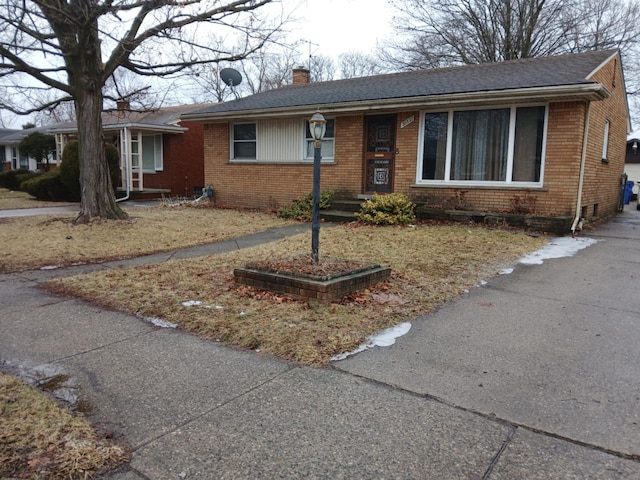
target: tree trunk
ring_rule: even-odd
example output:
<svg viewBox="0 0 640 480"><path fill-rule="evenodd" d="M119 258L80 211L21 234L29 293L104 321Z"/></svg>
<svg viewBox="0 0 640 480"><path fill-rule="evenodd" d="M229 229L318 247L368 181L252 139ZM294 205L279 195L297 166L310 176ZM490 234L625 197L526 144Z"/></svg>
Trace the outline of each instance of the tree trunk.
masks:
<svg viewBox="0 0 640 480"><path fill-rule="evenodd" d="M81 196L81 208L75 223L88 223L98 218L107 219L125 219L129 217L116 202L106 158L102 120L103 98L102 89L104 85L103 70L99 45L97 20L83 33L88 39L86 45L69 64L70 83L76 88L74 96L79 139L79 161Z"/></svg>
<svg viewBox="0 0 640 480"><path fill-rule="evenodd" d="M80 213L74 222L79 223L88 223L97 218L110 219L125 219L129 217L116 203L108 166L106 159L101 115L102 111L102 92L98 90L86 95L76 101L77 122L84 127L79 129L79 160L81 195L81 204Z"/></svg>

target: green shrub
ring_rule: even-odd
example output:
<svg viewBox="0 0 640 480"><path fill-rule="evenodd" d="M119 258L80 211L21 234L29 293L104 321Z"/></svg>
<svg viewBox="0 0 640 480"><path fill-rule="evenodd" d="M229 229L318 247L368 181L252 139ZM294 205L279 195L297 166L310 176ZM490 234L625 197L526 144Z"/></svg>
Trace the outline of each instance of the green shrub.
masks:
<svg viewBox="0 0 640 480"><path fill-rule="evenodd" d="M383 225L406 225L415 222L415 206L404 194L397 194L379 195L375 194L372 198L366 201L362 204L360 212L355 214L356 218L361 221L368 224Z"/></svg>
<svg viewBox="0 0 640 480"><path fill-rule="evenodd" d="M62 157L62 161L59 168L61 170L60 177L62 183L68 192L68 197L70 200L79 201L81 197L79 158L79 145L77 141L72 141L65 146ZM120 156L116 147L111 144L105 144L105 152L112 183L115 192L120 182Z"/></svg>
<svg viewBox="0 0 640 480"><path fill-rule="evenodd" d="M20 185L19 189L22 190L21 185L24 182L32 178L34 178L41 175L41 173L39 172L27 172L29 173L25 173L17 175L16 176L16 180L18 185Z"/></svg>
<svg viewBox="0 0 640 480"><path fill-rule="evenodd" d="M59 170L60 181L66 190L67 191L67 195L70 200L79 201L81 194L79 179L80 174L79 169L79 145L78 141L73 141L66 144L64 148L60 165L57 170Z"/></svg>
<svg viewBox="0 0 640 480"><path fill-rule="evenodd" d="M25 181L21 184L21 188L26 192L35 197L41 200L67 200L69 199L67 190L61 181L60 170L57 168L55 169Z"/></svg>
<svg viewBox="0 0 640 480"><path fill-rule="evenodd" d="M20 190L20 183L17 178L20 175L24 175L30 173L29 169L23 168L18 169L10 170L0 173L0 187L15 191Z"/></svg>
<svg viewBox="0 0 640 480"><path fill-rule="evenodd" d="M312 219L313 211L313 194L309 193L293 201L291 205L282 208L278 211L278 215L282 218L292 219L296 219L300 221L309 221ZM321 210L329 208L334 197L334 190L328 189L320 192L319 206Z"/></svg>

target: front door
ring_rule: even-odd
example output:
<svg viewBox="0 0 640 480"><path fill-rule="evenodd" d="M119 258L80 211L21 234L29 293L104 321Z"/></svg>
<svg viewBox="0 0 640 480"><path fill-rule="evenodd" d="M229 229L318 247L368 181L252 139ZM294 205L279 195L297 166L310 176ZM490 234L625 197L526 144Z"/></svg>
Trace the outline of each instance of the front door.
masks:
<svg viewBox="0 0 640 480"><path fill-rule="evenodd" d="M365 117L364 176L364 194L383 193L392 193L393 189L394 163L395 152L396 116L392 115Z"/></svg>

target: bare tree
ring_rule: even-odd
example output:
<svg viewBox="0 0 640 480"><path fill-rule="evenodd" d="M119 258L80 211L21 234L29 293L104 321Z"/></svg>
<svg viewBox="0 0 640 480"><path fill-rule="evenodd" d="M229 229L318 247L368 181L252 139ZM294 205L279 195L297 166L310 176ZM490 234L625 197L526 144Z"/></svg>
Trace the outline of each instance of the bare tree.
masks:
<svg viewBox="0 0 640 480"><path fill-rule="evenodd" d="M396 40L382 49L381 58L387 65L398 70L404 70L501 61L591 50L620 49L625 70L630 103L635 106L640 89L640 69L638 65L640 49L640 5L637 1L623 0L391 0L398 14L394 17Z"/></svg>
<svg viewBox="0 0 640 480"><path fill-rule="evenodd" d="M300 41L290 45L274 45L269 49L264 49L249 57L241 62L242 70L245 75L246 81L245 92L252 94L281 87L291 83L291 72L299 63L296 51L300 44Z"/></svg>
<svg viewBox="0 0 640 480"><path fill-rule="evenodd" d="M333 80L335 77L335 67L333 59L331 57L323 55L314 55L309 58L309 67L311 79L312 81L316 82Z"/></svg>
<svg viewBox="0 0 640 480"><path fill-rule="evenodd" d="M190 66L239 60L256 51L267 41L279 25L266 23L258 17L258 11L273 0L0 0L0 107L19 114L28 114L73 100L78 127L80 158L81 207L76 222L89 222L98 217L114 219L127 217L115 201L104 152L101 113L103 109L105 84L118 68L143 76L169 76L184 73ZM52 89L60 94L46 103L32 103L34 90ZM206 47L200 39L213 36L228 38L225 48Z"/></svg>
<svg viewBox="0 0 640 480"><path fill-rule="evenodd" d="M570 15L579 20L572 24L571 29L568 33L562 48L569 51L603 50L616 48L620 49L623 53L636 50L640 44L640 26L637 21L640 16L640 4L635 1L613 0L582 0L573 4Z"/></svg>
<svg viewBox="0 0 640 480"><path fill-rule="evenodd" d="M384 73L385 70L381 67L379 61L370 55L356 51L350 51L338 55L339 71L341 78L352 78L370 76Z"/></svg>
<svg viewBox="0 0 640 480"><path fill-rule="evenodd" d="M392 43L391 49L386 51L385 60L398 68L427 68L463 63L469 64L501 61L522 58L551 55L562 49L566 34L571 30L573 19L569 20L567 5L571 3L564 0L445 0L440 1L418 0L393 0L392 4L398 12L395 22L399 40Z"/></svg>

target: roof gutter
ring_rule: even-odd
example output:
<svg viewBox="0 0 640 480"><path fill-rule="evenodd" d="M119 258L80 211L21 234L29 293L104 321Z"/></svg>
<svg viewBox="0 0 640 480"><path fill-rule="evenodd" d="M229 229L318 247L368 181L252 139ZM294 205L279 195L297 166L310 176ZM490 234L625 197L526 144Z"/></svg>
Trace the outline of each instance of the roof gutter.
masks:
<svg viewBox="0 0 640 480"><path fill-rule="evenodd" d="M125 129L136 130L144 130L153 132L170 133L183 133L189 130L188 128L175 126L147 124L143 123L124 123L120 124L107 124L103 125L103 131L116 131ZM53 133L74 133L78 132L78 128L68 127L66 128L50 129L49 131Z"/></svg>
<svg viewBox="0 0 640 480"><path fill-rule="evenodd" d="M587 84L532 88L439 95L420 96L401 98L366 100L354 102L297 105L282 107L195 113L183 114L181 120L208 121L227 120L239 118L270 118L297 115L306 115L313 111L320 110L325 114L353 113L358 112L366 113L388 110L395 110L424 109L436 107L465 105L472 106L495 104L501 102L517 102L578 100L597 101L611 97L611 92L605 87L597 82Z"/></svg>

